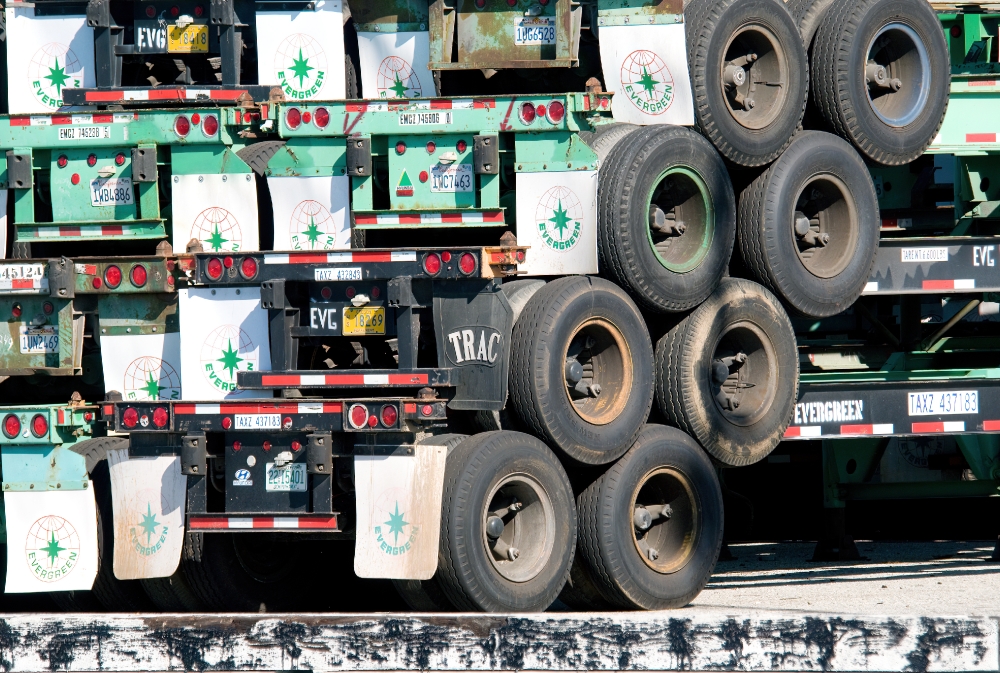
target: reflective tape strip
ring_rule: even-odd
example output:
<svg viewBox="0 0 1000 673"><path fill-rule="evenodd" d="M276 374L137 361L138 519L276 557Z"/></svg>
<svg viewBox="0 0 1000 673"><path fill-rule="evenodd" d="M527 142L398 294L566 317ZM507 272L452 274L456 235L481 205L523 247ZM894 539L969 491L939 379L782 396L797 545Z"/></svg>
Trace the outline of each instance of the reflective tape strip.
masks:
<svg viewBox="0 0 1000 673"><path fill-rule="evenodd" d="M268 529L302 529L329 530L338 528L337 515L323 515L306 517L238 517L216 516L192 516L190 520L190 530Z"/></svg>
<svg viewBox="0 0 1000 673"><path fill-rule="evenodd" d="M912 432L916 434L955 432L965 432L965 421L949 421L947 422L920 422L912 423Z"/></svg>
<svg viewBox="0 0 1000 673"><path fill-rule="evenodd" d="M451 223L457 224L468 223L504 223L503 211L473 211L471 212L388 214L355 214L355 223L359 225L392 225L415 224Z"/></svg>
<svg viewBox="0 0 1000 673"><path fill-rule="evenodd" d="M877 281L870 281L864 286L862 294L878 292L879 284Z"/></svg>
<svg viewBox="0 0 1000 673"><path fill-rule="evenodd" d="M263 374L262 379L262 385L267 386L288 386L287 387L316 385L333 386L401 385L427 385L430 377L426 374L338 374L316 375L273 375Z"/></svg>
<svg viewBox="0 0 1000 673"><path fill-rule="evenodd" d="M227 90L184 88L167 89L114 90L106 91L88 91L85 95L86 102L112 102L122 100L140 100L144 101L169 100L235 100L248 91L244 90Z"/></svg>
<svg viewBox="0 0 1000 673"><path fill-rule="evenodd" d="M144 234L148 233L149 227L127 225L84 225L80 226L34 227L20 227L20 231L24 232L35 238L70 238L127 236Z"/></svg>
<svg viewBox="0 0 1000 673"><path fill-rule="evenodd" d="M894 429L893 424L871 424L867 425L840 425L840 435L885 435L892 434Z"/></svg>
<svg viewBox="0 0 1000 673"><path fill-rule="evenodd" d="M409 262L416 261L417 255L416 251L388 251L384 252L368 251L358 252L306 253L268 254L264 256L264 264L308 264L349 263Z"/></svg>
<svg viewBox="0 0 1000 673"><path fill-rule="evenodd" d="M790 426L784 433L784 438L805 437L818 437L822 436L822 426Z"/></svg>
<svg viewBox="0 0 1000 673"><path fill-rule="evenodd" d="M996 133L967 133L965 137L965 143L995 143L997 135Z"/></svg>
<svg viewBox="0 0 1000 673"><path fill-rule="evenodd" d="M23 290L44 289L48 289L48 282L47 278L35 278L27 279L23 278L21 279L10 279L0 280L0 290Z"/></svg>
<svg viewBox="0 0 1000 673"><path fill-rule="evenodd" d="M326 413L340 413L343 405L339 402L300 402L298 403L285 403L269 404L265 403L195 404L175 404L174 409L175 415L208 415L231 414L303 414Z"/></svg>
<svg viewBox="0 0 1000 673"><path fill-rule="evenodd" d="M948 290L971 289L975 288L975 279L956 279L954 280L926 280L922 281L922 289L927 290Z"/></svg>
<svg viewBox="0 0 1000 673"><path fill-rule="evenodd" d="M983 431L1000 431L1000 420L987 420L983 422Z"/></svg>

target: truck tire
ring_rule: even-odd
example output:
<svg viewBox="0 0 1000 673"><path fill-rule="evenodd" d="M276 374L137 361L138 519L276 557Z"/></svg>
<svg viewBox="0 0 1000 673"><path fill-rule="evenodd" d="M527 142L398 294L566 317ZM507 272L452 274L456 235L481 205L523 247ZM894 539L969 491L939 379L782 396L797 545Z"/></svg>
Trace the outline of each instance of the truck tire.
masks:
<svg viewBox="0 0 1000 673"><path fill-rule="evenodd" d="M790 422L798 390L799 367L795 336L790 320L778 300L766 289L748 280L726 278L711 297L661 338L656 347L656 383L659 408L668 422L694 437L711 456L725 466L741 466L755 463L768 455L781 439Z"/></svg>
<svg viewBox="0 0 1000 673"><path fill-rule="evenodd" d="M765 165L777 157L801 124L808 95L807 55L794 21L781 2L770 0L692 0L684 10L696 125L727 160L739 166L752 167Z"/></svg>
<svg viewBox="0 0 1000 673"><path fill-rule="evenodd" d="M598 589L610 603L625 609L668 609L686 606L702 591L712 573L722 545L724 524L722 493L712 462L695 441L675 428L647 424L629 451L604 474L580 494L577 500L580 524L578 552L596 580Z"/></svg>
<svg viewBox="0 0 1000 673"><path fill-rule="evenodd" d="M575 611L614 611L619 609L618 605L606 599L598 587L598 583L588 565L579 551L575 554L568 581L559 596L560 601Z"/></svg>
<svg viewBox="0 0 1000 673"><path fill-rule="evenodd" d="M553 452L536 438L519 432L497 431L472 436L455 448L447 459L443 497L438 576L447 598L457 609L496 612L531 612L545 610L558 596L569 575L576 543L576 509L568 477ZM514 502L521 503L513 512L509 508Z"/></svg>
<svg viewBox="0 0 1000 673"><path fill-rule="evenodd" d="M72 450L84 457L87 471L90 476L97 508L98 572L91 591L53 592L51 596L58 606L66 610L82 611L107 610L130 612L147 610L153 607L139 580L118 580L113 573L114 547L114 526L111 484L107 455L108 451L128 448L128 439L121 437L101 437L81 442L73 446Z"/></svg>
<svg viewBox="0 0 1000 673"><path fill-rule="evenodd" d="M859 297L870 277L878 249L880 226L877 196L871 176L864 162L847 142L833 135L816 131L808 131L799 135L779 158L743 192L740 199L738 233L739 244L746 267L761 283L780 296L797 312L814 317L827 317L846 310Z"/></svg>
<svg viewBox="0 0 1000 673"><path fill-rule="evenodd" d="M626 290L641 306L654 311L683 311L698 305L713 291L725 273L735 240L735 198L725 165L707 140L683 127L653 126L636 130L613 149L599 174L598 248L600 271Z"/></svg>
<svg viewBox="0 0 1000 673"><path fill-rule="evenodd" d="M807 52L810 50L814 36L828 9L834 4L834 0L787 0L785 5L797 26Z"/></svg>
<svg viewBox="0 0 1000 673"><path fill-rule="evenodd" d="M611 123L599 126L596 131L591 132L587 131L579 133L581 139L598 155L599 165L603 165L608 155L615 146L627 136L641 127L632 124L620 123Z"/></svg>
<svg viewBox="0 0 1000 673"><path fill-rule="evenodd" d="M922 154L940 129L948 103L950 84L950 57L939 19L926 0L852 0L838 5L826 13L813 44L811 69L813 102L819 113L837 134L850 141L867 158L884 165L898 165L911 162Z"/></svg>
<svg viewBox="0 0 1000 673"><path fill-rule="evenodd" d="M652 347L642 316L625 292L605 279L571 275L546 283L528 302L513 329L508 402L522 426L573 460L590 465L607 464L627 451L648 416L653 400Z"/></svg>

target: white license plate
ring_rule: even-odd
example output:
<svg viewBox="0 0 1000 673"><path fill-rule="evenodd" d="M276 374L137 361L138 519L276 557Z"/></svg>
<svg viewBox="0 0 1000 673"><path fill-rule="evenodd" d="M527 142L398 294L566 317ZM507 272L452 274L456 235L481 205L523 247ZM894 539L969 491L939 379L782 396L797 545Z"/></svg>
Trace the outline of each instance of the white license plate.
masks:
<svg viewBox="0 0 1000 673"><path fill-rule="evenodd" d="M437 163L431 167L431 192L473 192L473 166L469 164L453 164L447 167Z"/></svg>
<svg viewBox="0 0 1000 673"><path fill-rule="evenodd" d="M290 492L307 490L306 465L302 463L294 463L276 468L274 463L266 463L266 491Z"/></svg>
<svg viewBox="0 0 1000 673"><path fill-rule="evenodd" d="M319 268L314 270L314 281L358 281L362 280L362 269L359 267L349 267L347 268Z"/></svg>
<svg viewBox="0 0 1000 673"><path fill-rule="evenodd" d="M516 17L514 20L515 44L519 46L530 46L556 44L555 17Z"/></svg>
<svg viewBox="0 0 1000 673"><path fill-rule="evenodd" d="M106 206L133 205L133 191L131 178L98 178L91 181L91 188L92 206Z"/></svg>
<svg viewBox="0 0 1000 673"><path fill-rule="evenodd" d="M915 393L908 393L908 408L910 416L978 414L978 390L964 390L962 391L938 391Z"/></svg>
<svg viewBox="0 0 1000 673"><path fill-rule="evenodd" d="M0 280L20 280L40 278L45 278L45 270L43 264L38 263L15 264L0 264Z"/></svg>
<svg viewBox="0 0 1000 673"><path fill-rule="evenodd" d="M281 414L235 414L234 419L234 429L238 430L271 429L281 429Z"/></svg>
<svg viewBox="0 0 1000 673"><path fill-rule="evenodd" d="M59 140L81 140L110 139L111 135L111 126L67 126L59 129Z"/></svg>
<svg viewBox="0 0 1000 673"><path fill-rule="evenodd" d="M399 126L405 126L430 125L448 125L452 124L453 118L451 111L437 111L433 112L421 112L399 113Z"/></svg>
<svg viewBox="0 0 1000 673"><path fill-rule="evenodd" d="M57 353L59 350L59 343L58 332L56 326L49 325L37 327L29 327L25 325L20 325L20 352L24 354L34 354Z"/></svg>

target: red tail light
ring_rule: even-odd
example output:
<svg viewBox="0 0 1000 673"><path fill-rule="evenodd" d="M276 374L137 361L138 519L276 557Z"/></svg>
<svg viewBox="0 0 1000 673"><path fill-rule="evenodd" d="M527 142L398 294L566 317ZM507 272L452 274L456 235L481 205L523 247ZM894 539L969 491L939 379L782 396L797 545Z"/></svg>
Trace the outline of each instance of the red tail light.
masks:
<svg viewBox="0 0 1000 673"><path fill-rule="evenodd" d="M87 164L91 167L95 166L97 162L97 158L95 154L89 154L87 160Z"/></svg>
<svg viewBox="0 0 1000 673"><path fill-rule="evenodd" d="M191 123L197 125L201 123L201 117L199 113L196 112L191 114Z"/></svg>
<svg viewBox="0 0 1000 673"><path fill-rule="evenodd" d="M138 423L139 415L136 409L129 407L122 413L122 423L128 428L134 428Z"/></svg>
<svg viewBox="0 0 1000 673"><path fill-rule="evenodd" d="M104 275L104 281L109 288L114 289L120 285L122 280L122 274L121 269L117 266L113 265L106 268Z"/></svg>
<svg viewBox="0 0 1000 673"><path fill-rule="evenodd" d="M561 122L565 115L565 108L562 102L556 101L551 101L548 107L547 119L552 123L556 124Z"/></svg>
<svg viewBox="0 0 1000 673"><path fill-rule="evenodd" d="M54 311L54 306L51 302L47 301L43 303L43 312L47 315L51 315Z"/></svg>
<svg viewBox="0 0 1000 673"><path fill-rule="evenodd" d="M403 155L407 148L406 144L402 141L398 141L395 146L395 150L398 155Z"/></svg>
<svg viewBox="0 0 1000 673"><path fill-rule="evenodd" d="M65 168L68 164L68 159L66 155L60 155L57 159L57 164L59 168Z"/></svg>
<svg viewBox="0 0 1000 673"><path fill-rule="evenodd" d="M31 425L31 431L34 436L40 438L46 436L49 428L47 420L43 414L37 414L32 418Z"/></svg>
<svg viewBox="0 0 1000 673"><path fill-rule="evenodd" d="M542 104L540 104L536 106L536 112L537 116L543 117L545 116L547 111L545 106Z"/></svg>
<svg viewBox="0 0 1000 673"><path fill-rule="evenodd" d="M291 417L289 416L285 416L282 420L282 424L284 429L290 429L292 426L293 422Z"/></svg>
<svg viewBox="0 0 1000 673"><path fill-rule="evenodd" d="M115 157L115 161L116 165L121 166L125 163L125 157L124 153L118 152Z"/></svg>
<svg viewBox="0 0 1000 673"><path fill-rule="evenodd" d="M353 428L359 429L365 426L368 420L368 410L363 404L355 404L350 407L348 420Z"/></svg>
<svg viewBox="0 0 1000 673"><path fill-rule="evenodd" d="M184 115L180 115L175 119L174 128L175 133L180 137L185 137L189 134L191 126L188 118Z"/></svg>
<svg viewBox="0 0 1000 673"><path fill-rule="evenodd" d="M204 8L200 5L199 5L195 7L194 11L195 17L199 17L203 16L204 12Z"/></svg>
<svg viewBox="0 0 1000 673"><path fill-rule="evenodd" d="M286 125L289 129L294 130L300 126L301 122L301 112L295 107L287 109L285 120Z"/></svg>
<svg viewBox="0 0 1000 673"><path fill-rule="evenodd" d="M222 419L221 423L224 430L229 430L231 427L233 422L231 417L227 416ZM239 450L238 446L239 442L234 442L234 450Z"/></svg>
<svg viewBox="0 0 1000 673"><path fill-rule="evenodd" d="M202 125L202 132L207 137L211 137L215 136L219 129L219 122L217 117L213 115L206 115Z"/></svg>
<svg viewBox="0 0 1000 673"><path fill-rule="evenodd" d="M240 274L246 279L252 279L257 275L258 269L257 261L252 257L244 257L240 263Z"/></svg>
<svg viewBox="0 0 1000 673"><path fill-rule="evenodd" d="M14 438L18 436L21 428L20 421L16 415L12 414L8 414L4 419L3 426L3 433L9 438Z"/></svg>
<svg viewBox="0 0 1000 673"><path fill-rule="evenodd" d="M220 280L224 271L222 260L218 258L211 258L207 263L206 268L206 272L211 280Z"/></svg>
<svg viewBox="0 0 1000 673"><path fill-rule="evenodd" d="M153 424L157 427L162 428L166 426L168 421L168 413L166 408L162 407L155 407L153 414Z"/></svg>
<svg viewBox="0 0 1000 673"><path fill-rule="evenodd" d="M532 103L526 102L521 105L519 109L519 117L523 124L528 125L532 124L534 122L536 115L536 108Z"/></svg>
<svg viewBox="0 0 1000 673"><path fill-rule="evenodd" d="M150 18L151 18L155 17L156 13L155 7L152 5L148 5L145 9L146 16Z"/></svg>
<svg viewBox="0 0 1000 673"><path fill-rule="evenodd" d="M172 6L170 10L170 13L172 17L176 17L179 15L179 11L180 11L178 6Z"/></svg>
<svg viewBox="0 0 1000 673"><path fill-rule="evenodd" d="M330 118L330 114L326 108L321 107L316 109L313 116L315 125L319 128L325 128L329 124Z"/></svg>
<svg viewBox="0 0 1000 673"><path fill-rule="evenodd" d="M398 416L398 409L393 405L386 405L382 407L380 415L382 424L386 427L393 427L396 423Z"/></svg>
<svg viewBox="0 0 1000 673"><path fill-rule="evenodd" d="M433 276L438 274L441 269L441 257L436 253L428 253L423 260L423 267L425 272L429 275Z"/></svg>
<svg viewBox="0 0 1000 673"><path fill-rule="evenodd" d="M348 286L345 291L345 294L348 299L353 299L356 295L356 289L352 286Z"/></svg>
<svg viewBox="0 0 1000 673"><path fill-rule="evenodd" d="M22 314L22 308L20 304L16 303L12 306L11 313L14 318L19 318Z"/></svg>
<svg viewBox="0 0 1000 673"><path fill-rule="evenodd" d="M434 410L431 405L423 405L421 408L421 414L424 416L431 416Z"/></svg>
<svg viewBox="0 0 1000 673"><path fill-rule="evenodd" d="M466 151L468 146L466 140L459 140L456 144L456 148L457 152L462 153Z"/></svg>
<svg viewBox="0 0 1000 673"><path fill-rule="evenodd" d="M476 270L477 264L475 256L467 252L461 255L459 262L459 267L462 273L466 275L470 275Z"/></svg>
<svg viewBox="0 0 1000 673"><path fill-rule="evenodd" d="M312 114L308 111L304 111L302 114L302 122L306 124L309 124L312 120Z"/></svg>
<svg viewBox="0 0 1000 673"><path fill-rule="evenodd" d="M147 272L145 267L140 264L135 264L130 271L130 280L133 285L137 287L143 287L147 281Z"/></svg>
<svg viewBox="0 0 1000 673"><path fill-rule="evenodd" d="M262 444L262 449L265 451L269 451L272 447L272 445L270 441L265 440Z"/></svg>

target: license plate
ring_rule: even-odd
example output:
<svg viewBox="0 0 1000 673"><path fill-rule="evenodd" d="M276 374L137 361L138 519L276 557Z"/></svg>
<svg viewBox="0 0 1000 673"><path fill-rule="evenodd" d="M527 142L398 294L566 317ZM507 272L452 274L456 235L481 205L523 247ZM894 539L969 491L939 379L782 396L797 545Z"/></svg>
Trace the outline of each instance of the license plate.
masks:
<svg viewBox="0 0 1000 673"><path fill-rule="evenodd" d="M343 317L343 335L385 335L385 312L384 307L367 307L355 308L345 307Z"/></svg>
<svg viewBox="0 0 1000 673"><path fill-rule="evenodd" d="M438 112L411 112L399 114L399 126L405 126L430 125L448 125L452 124L453 118L451 111L442 111Z"/></svg>
<svg viewBox="0 0 1000 673"><path fill-rule="evenodd" d="M111 135L111 126L67 126L59 129L59 140L82 140L105 139L110 139Z"/></svg>
<svg viewBox="0 0 1000 673"><path fill-rule="evenodd" d="M519 46L530 46L556 44L555 28L555 17L516 17L514 20L515 44Z"/></svg>
<svg viewBox="0 0 1000 673"><path fill-rule="evenodd" d="M235 414L234 419L234 429L238 430L271 429L280 429L281 425L281 414Z"/></svg>
<svg viewBox="0 0 1000 673"><path fill-rule="evenodd" d="M208 40L209 34L207 25L190 25L183 28L174 26L169 28L168 39L168 52L179 53L208 52Z"/></svg>
<svg viewBox="0 0 1000 673"><path fill-rule="evenodd" d="M133 191L131 178L98 178L91 180L91 188L92 206L108 206L133 205Z"/></svg>
<svg viewBox="0 0 1000 673"><path fill-rule="evenodd" d="M20 325L20 352L23 354L35 354L58 353L59 349L59 342L57 327L49 325L37 327L29 327L25 325Z"/></svg>
<svg viewBox="0 0 1000 673"><path fill-rule="evenodd" d="M302 463L294 463L278 467L273 463L266 463L266 478L265 491L290 492L307 491L306 465Z"/></svg>
<svg viewBox="0 0 1000 673"><path fill-rule="evenodd" d="M469 164L455 164L448 166L438 164L431 166L431 192L437 193L446 192L473 192L473 166Z"/></svg>
<svg viewBox="0 0 1000 673"><path fill-rule="evenodd" d="M349 267L347 268L317 268L314 272L314 281L358 281L362 280L362 269L359 267Z"/></svg>
<svg viewBox="0 0 1000 673"><path fill-rule="evenodd" d="M947 415L978 414L978 390L964 390L962 391L938 391L915 393L908 393L908 408L910 416L933 415Z"/></svg>
<svg viewBox="0 0 1000 673"><path fill-rule="evenodd" d="M27 263L25 264L0 264L0 280L19 280L41 278L45 278L45 273L44 266L40 263Z"/></svg>

